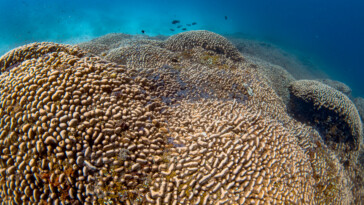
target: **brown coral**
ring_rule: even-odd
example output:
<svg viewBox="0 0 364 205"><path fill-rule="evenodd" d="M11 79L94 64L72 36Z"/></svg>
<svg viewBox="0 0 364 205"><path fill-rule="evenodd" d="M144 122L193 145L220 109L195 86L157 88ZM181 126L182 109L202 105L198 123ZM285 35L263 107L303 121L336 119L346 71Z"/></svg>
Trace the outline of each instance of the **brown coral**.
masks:
<svg viewBox="0 0 364 205"><path fill-rule="evenodd" d="M28 60L32 58L37 58L43 55L54 52L61 52L59 51L65 52L71 55L83 56L83 52L77 47L72 46L53 43L44 42L42 43L36 43L28 44L12 50L5 54L0 58L0 71L3 72L9 70L23 61Z"/></svg>
<svg viewBox="0 0 364 205"><path fill-rule="evenodd" d="M78 48L79 47L85 51L89 53L91 53L95 55L105 55L105 52L109 50L109 46L97 42L93 42L91 41L89 42L85 42L78 44Z"/></svg>
<svg viewBox="0 0 364 205"><path fill-rule="evenodd" d="M329 79L318 79L317 81L321 82L327 85L332 87L348 96L349 98L351 97L351 93L352 91L350 87L344 83L337 81Z"/></svg>
<svg viewBox="0 0 364 205"><path fill-rule="evenodd" d="M0 203L62 203L104 204L108 203L143 204L172 204L193 203L197 204L238 203L285 203L308 204L324 203L331 204L350 203L350 182L344 175L340 164L318 140L320 136L289 117L282 101L275 93L264 75L255 67L239 61L234 62L227 56L199 45L187 51L171 52L145 40L140 51L136 43L117 39L117 49L130 48L121 52L127 57L118 65L96 57L88 57L57 50L25 60L20 60L19 64L0 76L0 147L2 151L0 165ZM169 55L178 56L178 62L168 62ZM124 55L116 55L115 62Z"/></svg>
<svg viewBox="0 0 364 205"><path fill-rule="evenodd" d="M104 58L108 60L116 63L125 65L131 68L150 68L161 67L166 64L171 64L178 59L175 54L165 49L155 46L147 44L132 44L134 45L120 47L110 50Z"/></svg>
<svg viewBox="0 0 364 205"><path fill-rule="evenodd" d="M322 126L326 142L336 147L336 143L341 146L345 146L341 149L348 151L357 151L362 140L362 126L359 114L355 106L347 96L331 87L317 81L311 80L301 80L291 83L290 87L290 91L294 108L299 118L304 118L311 121L314 124Z"/></svg>
<svg viewBox="0 0 364 205"><path fill-rule="evenodd" d="M96 55L100 55L103 53L107 52L110 48L114 48L116 44L123 40L132 38L132 36L128 34L116 33L111 33L94 39L88 42L79 43L78 46L82 49L86 51Z"/></svg>
<svg viewBox="0 0 364 205"><path fill-rule="evenodd" d="M118 43L123 40L125 39L129 39L133 37L132 35L120 33L112 33L96 38L91 41L92 42L105 45L107 46L111 46Z"/></svg>
<svg viewBox="0 0 364 205"><path fill-rule="evenodd" d="M99 200L110 200L115 194L124 193L131 195L135 192L142 194L146 189L137 187L147 175L142 174L147 172L152 175L159 162L154 162L150 156L162 155L164 140L158 134L158 129L155 125L161 126L163 122L156 118L159 110L159 103L151 102L148 96L147 87L143 87L143 78L135 82L126 75L124 68L102 61L98 58L80 57L56 50L40 57L25 60L5 74L0 76L0 102L0 147L2 151L0 167L1 183L1 202L10 203L72 203L76 201L90 203ZM153 148L146 150L142 143L146 143ZM133 196L129 200L135 199L137 195ZM39 49L39 53L45 53Z"/></svg>
<svg viewBox="0 0 364 205"><path fill-rule="evenodd" d="M182 51L186 50L191 49L198 46L203 48L206 50L210 50L215 52L218 54L222 54L234 60L242 60L243 58L239 52L232 43L222 36L212 32L204 30L200 30L196 31L189 31L174 35L165 40L165 48L172 51Z"/></svg>
<svg viewBox="0 0 364 205"><path fill-rule="evenodd" d="M84 42L77 45L82 49L86 51L94 54L103 56L107 54L109 50L121 47L147 44L151 45L160 46L164 43L160 39L156 37L140 36L133 36L128 34L118 33L111 33L113 34L109 34L99 37L88 42Z"/></svg>
<svg viewBox="0 0 364 205"><path fill-rule="evenodd" d="M355 97L354 102L358 110L361 117L362 121L364 121L364 98L360 97L357 98L356 99Z"/></svg>
<svg viewBox="0 0 364 205"><path fill-rule="evenodd" d="M293 81L295 81L295 78L288 72L282 67L265 61L258 58L251 57L247 57L246 60L250 65L250 66L257 67L258 71L266 76L268 84L269 84L282 99L285 104L288 104L289 100L289 88L288 90L289 84Z"/></svg>
<svg viewBox="0 0 364 205"><path fill-rule="evenodd" d="M284 129L281 125L262 116L260 112L256 112L241 104L233 102L226 102L211 100L204 100L193 103L181 102L180 106L169 109L173 114L170 120L168 135L173 141L173 146L168 150L170 157L167 165L160 166L161 175L157 177L156 182L147 196L148 203L163 203L168 204L191 202L198 204L217 204L221 203L234 204L269 203L273 204L288 203L310 203L314 200L313 185L314 181L310 176L312 171L305 155L291 134ZM182 143L183 147L175 146Z"/></svg>

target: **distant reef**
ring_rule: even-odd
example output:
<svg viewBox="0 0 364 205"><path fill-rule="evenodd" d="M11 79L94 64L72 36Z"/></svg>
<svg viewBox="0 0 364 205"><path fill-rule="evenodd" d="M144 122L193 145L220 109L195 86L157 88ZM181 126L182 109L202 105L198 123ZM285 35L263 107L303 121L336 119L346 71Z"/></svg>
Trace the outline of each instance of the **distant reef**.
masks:
<svg viewBox="0 0 364 205"><path fill-rule="evenodd" d="M109 34L78 45L66 45L47 42L27 44L8 52L0 58L0 202L6 204L244 204L357 204L364 201L364 190L362 126L358 110L348 95L349 90L341 86L333 88L317 80L303 81L295 75L304 71L287 69L284 65L269 61L269 54L243 55L236 42L210 31L199 30L183 32L169 37L162 36L152 37L145 35ZM356 104L364 104L359 99Z"/></svg>

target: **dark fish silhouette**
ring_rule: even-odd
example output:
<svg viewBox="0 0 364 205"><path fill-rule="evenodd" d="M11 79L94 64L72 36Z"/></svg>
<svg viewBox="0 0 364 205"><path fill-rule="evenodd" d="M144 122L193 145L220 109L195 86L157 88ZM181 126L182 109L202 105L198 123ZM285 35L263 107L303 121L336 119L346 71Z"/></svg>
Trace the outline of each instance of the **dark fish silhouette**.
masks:
<svg viewBox="0 0 364 205"><path fill-rule="evenodd" d="M182 28L182 30L188 30L186 28Z"/></svg>
<svg viewBox="0 0 364 205"><path fill-rule="evenodd" d="M176 31L174 29L170 29L172 31Z"/></svg>
<svg viewBox="0 0 364 205"><path fill-rule="evenodd" d="M225 20L229 19L227 18L229 17L225 16Z"/></svg>
<svg viewBox="0 0 364 205"><path fill-rule="evenodd" d="M187 26L191 26L191 24L186 24Z"/></svg>
<svg viewBox="0 0 364 205"><path fill-rule="evenodd" d="M192 25L196 25L198 23L194 22L193 21Z"/></svg>
<svg viewBox="0 0 364 205"><path fill-rule="evenodd" d="M178 20L174 20L173 19L172 24L177 24L181 22Z"/></svg>
<svg viewBox="0 0 364 205"><path fill-rule="evenodd" d="M144 34L146 32L143 30L140 31Z"/></svg>
<svg viewBox="0 0 364 205"><path fill-rule="evenodd" d="M183 25L179 25L178 27L177 25L177 28L181 28L182 26Z"/></svg>

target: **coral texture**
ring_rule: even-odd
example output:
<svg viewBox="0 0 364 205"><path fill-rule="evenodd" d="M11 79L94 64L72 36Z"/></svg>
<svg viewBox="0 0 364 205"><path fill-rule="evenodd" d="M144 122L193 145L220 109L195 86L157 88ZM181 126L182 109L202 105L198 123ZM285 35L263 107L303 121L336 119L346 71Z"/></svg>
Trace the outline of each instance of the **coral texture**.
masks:
<svg viewBox="0 0 364 205"><path fill-rule="evenodd" d="M362 125L358 111L352 101L347 96L333 88L317 81L311 80L302 80L291 83L290 90L292 97L292 101L295 110L298 111L299 115L309 120L315 124L318 124L324 128L324 137L326 141L334 146L338 145L343 147L344 151L356 151L359 149L362 138Z"/></svg>
<svg viewBox="0 0 364 205"><path fill-rule="evenodd" d="M1 200L5 202L28 203L51 203L94 202L98 199L104 200L103 194L108 189L114 188L125 194L133 195L135 199L141 196L128 190L137 190L137 186L144 176L140 170L147 171L149 175L153 175L160 162L155 162L150 156L157 156L162 154L164 141L160 136L155 125L162 123L154 118L154 110L158 110L158 103L148 103L147 87L143 87L143 78L137 83L123 74L126 69L104 62L97 58L86 57L82 58L62 52L53 52L48 55L24 61L18 66L1 76L0 116L1 128L0 145L2 150L1 167ZM144 146L136 146L143 142L148 144L149 149L143 150Z"/></svg>
<svg viewBox="0 0 364 205"><path fill-rule="evenodd" d="M197 46L201 47L207 50L211 50L219 54L223 54L230 58L234 60L241 60L243 59L241 55L234 45L224 37L215 33L209 31L203 30L196 31L189 31L174 35L169 38L165 41L165 47L170 50L175 51L182 51L191 49Z"/></svg>
<svg viewBox="0 0 364 205"><path fill-rule="evenodd" d="M166 64L172 64L173 59L177 59L174 53L162 48L155 46L147 44L138 44L123 46L113 49L109 50L108 54L104 58L108 60L116 63L125 65L129 67L135 67L150 68L161 67Z"/></svg>
<svg viewBox="0 0 364 205"><path fill-rule="evenodd" d="M84 42L77 45L84 50L93 54L105 56L108 51L119 47L138 45L148 44L150 45L161 46L162 42L159 38L155 37L134 36L126 34L116 33L111 33L113 34L108 34L92 40L88 42Z"/></svg>
<svg viewBox="0 0 364 205"><path fill-rule="evenodd" d="M364 98L358 97L359 98L355 98L354 101L355 104L358 110L361 117L362 121L364 121Z"/></svg>
<svg viewBox="0 0 364 205"><path fill-rule="evenodd" d="M65 52L72 55L82 56L82 52L81 51L78 47L74 47L69 45L64 45L53 43L44 42L42 43L34 43L25 45L11 51L3 55L0 59L0 71L3 72L7 70L10 70L11 68L16 66L23 61L26 60L33 58L36 58L49 53L61 51Z"/></svg>
<svg viewBox="0 0 364 205"><path fill-rule="evenodd" d="M153 186L151 193L147 195L151 203L159 202L164 203L176 203L176 199L182 204L188 201L193 201L197 204L214 204L225 203L229 204L260 203L309 203L314 199L313 188L314 181L311 177L312 171L306 155L298 145L295 137L278 123L267 118L263 118L260 112L256 112L245 105L232 102L226 102L211 100L203 100L194 103L182 102L180 106L168 110L172 113L168 127L168 132L170 143L168 165L161 167L161 176Z"/></svg>
<svg viewBox="0 0 364 205"><path fill-rule="evenodd" d="M261 73L261 69L242 60L233 60L225 53L197 42L187 50L175 51L167 49L162 46L166 41L139 40L140 44L125 39L123 35L112 35L98 39L100 44L107 45L106 56L93 57L73 46L44 43L36 44L36 49L26 49L30 44L11 51L2 58L5 71L0 74L0 203L60 204L243 204L348 204L360 201L360 189L350 189L355 181L347 174L348 170L329 149L319 134L311 127L295 120L287 114L286 106L271 86L267 74ZM226 41L209 32L202 32L201 40L209 36L221 42ZM24 50L29 51L31 57L24 57ZM114 58L110 58L114 63L102 58L109 58L114 51Z"/></svg>
<svg viewBox="0 0 364 205"><path fill-rule="evenodd" d="M259 72L265 75L266 78L268 83L282 99L285 104L288 104L289 100L289 87L290 83L296 80L289 72L282 67L263 60L258 58L252 57L247 57L245 58L248 64L249 62L251 66L256 67L258 71Z"/></svg>
<svg viewBox="0 0 364 205"><path fill-rule="evenodd" d="M318 79L320 80L316 80L323 83L327 85L332 87L348 96L350 99L351 95L351 91L352 92L351 88L347 85L341 82L329 79Z"/></svg>

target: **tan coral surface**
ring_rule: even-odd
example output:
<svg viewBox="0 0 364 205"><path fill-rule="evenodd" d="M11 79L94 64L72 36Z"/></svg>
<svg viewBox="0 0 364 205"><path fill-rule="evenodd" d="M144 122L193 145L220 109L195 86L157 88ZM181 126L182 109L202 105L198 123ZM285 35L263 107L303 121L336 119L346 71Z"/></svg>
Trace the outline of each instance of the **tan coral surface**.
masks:
<svg viewBox="0 0 364 205"><path fill-rule="evenodd" d="M243 59L236 47L229 41L224 37L215 33L209 31L203 30L198 30L194 31L189 31L174 35L165 40L165 47L170 50L175 51L181 51L191 49L197 46L204 48L204 49L213 51L219 54L223 54L230 58L234 60L241 60Z"/></svg>
<svg viewBox="0 0 364 205"><path fill-rule="evenodd" d="M151 54L150 50L130 51L131 55L142 52L130 66L112 63L98 57L91 57L77 47L48 43L26 45L8 53L1 58L2 72L0 76L0 146L1 151L0 168L0 203L5 204L17 203L44 204L239 204L245 203L262 204L349 204L358 201L360 191L350 191L353 182L335 155L326 146L318 133L311 127L296 121L287 114L286 106L257 67L247 64L241 60L231 60L229 56L214 48L215 44L210 45L198 45L181 51L168 51L177 58L177 62L173 61L159 67L158 60L150 58L140 59L142 55ZM118 44L125 36L115 34L104 38L107 43ZM145 48L153 48L157 56L162 47L145 44ZM208 36L216 38L217 34L209 32ZM128 49L136 49L133 45Z"/></svg>
<svg viewBox="0 0 364 205"><path fill-rule="evenodd" d="M169 136L178 144L183 144L183 147L171 148L167 166L162 167L162 179L156 179L160 182L152 188L151 197L157 200L165 195L165 190L171 190L173 196L166 196L180 202L193 201L197 204L218 204L223 203L232 204L236 203L241 204L246 203L250 204L267 203L275 204L282 203L309 203L314 200L312 171L307 157L298 145L295 137L275 121L262 117L261 113L250 109L244 105L233 102L224 103L224 102L206 100L193 103L181 102L181 105L170 111L175 113L170 120Z"/></svg>
<svg viewBox="0 0 364 205"><path fill-rule="evenodd" d="M331 119L334 123L330 123L336 126L341 122L345 125L342 125L347 128L349 133L344 133L343 136L339 136L340 139L335 139L338 138L334 135L339 132L335 130L330 130L334 142L346 143L351 151L357 151L359 148L362 141L362 125L359 113L354 104L347 96L333 88L329 86L314 80L299 80L291 83L290 88L291 95L301 100L306 103L311 104L312 108L316 111L317 115L324 116L328 113L327 115L331 115L331 113L334 113L332 117L328 116L327 122L328 120L329 124ZM333 127L330 129L341 129L338 127ZM337 121L333 121L337 118ZM330 140L330 137L327 138Z"/></svg>
<svg viewBox="0 0 364 205"><path fill-rule="evenodd" d="M48 53L57 52L62 51L72 55L82 56L82 53L78 47L74 47L67 45L55 44L57 43L42 42L44 43L34 43L25 45L11 51L1 56L0 61L0 71L3 72L7 70L5 69L11 69L8 67L13 67L25 60L27 60L33 58L39 57Z"/></svg>

